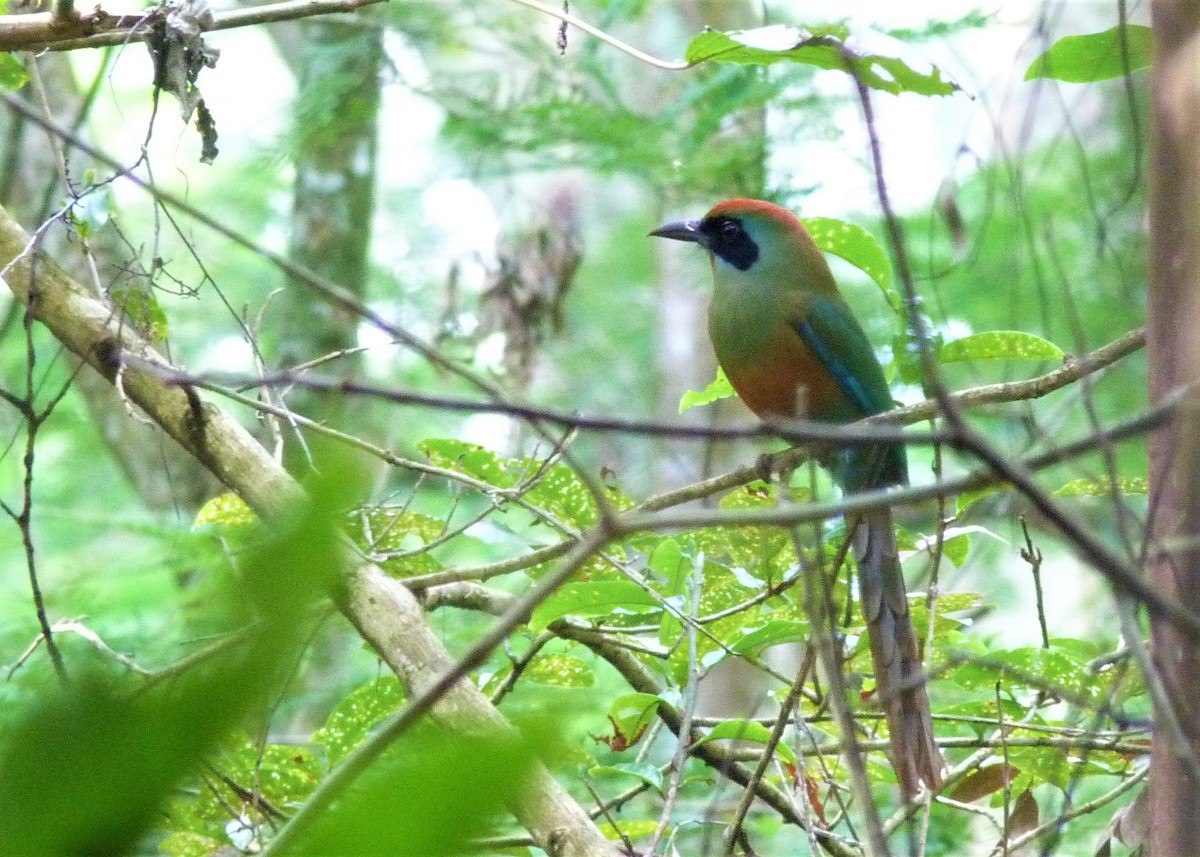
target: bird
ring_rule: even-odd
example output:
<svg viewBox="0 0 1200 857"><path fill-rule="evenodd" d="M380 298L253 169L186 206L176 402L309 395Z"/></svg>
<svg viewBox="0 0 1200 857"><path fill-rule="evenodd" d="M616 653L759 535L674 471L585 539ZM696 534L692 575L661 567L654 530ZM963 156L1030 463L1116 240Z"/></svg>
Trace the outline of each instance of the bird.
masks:
<svg viewBox="0 0 1200 857"><path fill-rule="evenodd" d="M735 198L716 204L702 219L671 222L649 232L650 236L694 243L707 250L715 284L708 314L708 331L717 360L737 395L764 421L800 418L833 423L849 423L895 407L884 373L863 330L840 293L826 259L801 220L788 209L767 201ZM864 512L854 528L853 547L859 574L860 594L875 674L876 696L883 708L890 735L890 751L897 779L906 800L918 795L922 786L937 792L945 777L945 762L936 745L918 641L909 608L890 509L886 506ZM908 483L907 462L904 444L894 443L840 448L827 459L834 479L846 494Z"/></svg>

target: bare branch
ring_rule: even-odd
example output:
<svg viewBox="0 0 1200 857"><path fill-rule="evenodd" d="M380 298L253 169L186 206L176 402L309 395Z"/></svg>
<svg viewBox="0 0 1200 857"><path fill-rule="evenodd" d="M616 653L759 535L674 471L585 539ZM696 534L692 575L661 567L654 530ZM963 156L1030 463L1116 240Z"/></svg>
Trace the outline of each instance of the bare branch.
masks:
<svg viewBox="0 0 1200 857"><path fill-rule="evenodd" d="M112 382L121 368L125 394L264 518L273 519L304 497L302 489L241 426L214 405L203 402L195 389L166 386L154 375L129 364L126 357L168 365L129 325L123 325L108 306L49 261L38 256L35 272L29 238L4 210L0 208L0 277L18 300L65 345ZM410 687L425 695L423 709L451 729L503 735L512 728L473 686L456 680L466 670L441 672L442 679L430 683L430 671L455 662L425 622L413 596L373 566L362 564L346 547L336 601L342 611ZM557 857L589 857L612 854L612 849L588 816L544 768L536 765L528 789L510 800L511 809L541 847Z"/></svg>
<svg viewBox="0 0 1200 857"><path fill-rule="evenodd" d="M109 13L98 7L84 15L73 14L72 4L67 0L56 0L52 12L0 16L0 51L59 51L114 46L147 39L172 8L169 3L141 12L126 14ZM204 32L237 28L322 15L351 12L384 0L288 0L284 2L245 9L237 9L214 13L212 24L203 28Z"/></svg>

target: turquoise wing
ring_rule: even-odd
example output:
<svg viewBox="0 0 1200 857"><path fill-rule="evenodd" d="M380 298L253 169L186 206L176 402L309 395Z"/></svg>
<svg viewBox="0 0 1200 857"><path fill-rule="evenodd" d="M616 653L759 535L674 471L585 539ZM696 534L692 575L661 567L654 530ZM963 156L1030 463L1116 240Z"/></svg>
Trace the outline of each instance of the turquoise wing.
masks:
<svg viewBox="0 0 1200 857"><path fill-rule="evenodd" d="M848 406L845 413L816 415L820 418L846 422L892 409L894 404L884 373L864 332L845 302L838 295L808 295L806 316L796 323L795 329L837 381L845 395ZM906 456L902 445L895 445L884 448L858 447L846 450L834 472L844 487L854 490L885 484L907 482Z"/></svg>

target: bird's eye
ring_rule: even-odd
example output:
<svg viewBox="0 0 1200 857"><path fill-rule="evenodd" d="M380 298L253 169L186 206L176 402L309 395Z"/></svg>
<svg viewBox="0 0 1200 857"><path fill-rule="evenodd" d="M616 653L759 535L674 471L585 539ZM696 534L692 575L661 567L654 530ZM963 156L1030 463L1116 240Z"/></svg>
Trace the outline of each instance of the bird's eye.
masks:
<svg viewBox="0 0 1200 857"><path fill-rule="evenodd" d="M740 224L735 220L726 220L721 226L721 236L726 239L731 239L736 237L741 231Z"/></svg>

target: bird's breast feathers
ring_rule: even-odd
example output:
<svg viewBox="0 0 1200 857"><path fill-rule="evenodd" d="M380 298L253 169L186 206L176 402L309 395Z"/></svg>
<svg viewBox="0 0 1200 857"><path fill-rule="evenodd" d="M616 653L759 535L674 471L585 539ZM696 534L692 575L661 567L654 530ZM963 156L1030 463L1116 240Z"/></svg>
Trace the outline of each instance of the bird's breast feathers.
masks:
<svg viewBox="0 0 1200 857"><path fill-rule="evenodd" d="M717 345L717 358L735 390L750 409L761 417L799 417L821 420L841 419L846 405L846 397L834 376L795 331L787 325L777 325L759 348L749 349L742 347L722 348Z"/></svg>

